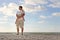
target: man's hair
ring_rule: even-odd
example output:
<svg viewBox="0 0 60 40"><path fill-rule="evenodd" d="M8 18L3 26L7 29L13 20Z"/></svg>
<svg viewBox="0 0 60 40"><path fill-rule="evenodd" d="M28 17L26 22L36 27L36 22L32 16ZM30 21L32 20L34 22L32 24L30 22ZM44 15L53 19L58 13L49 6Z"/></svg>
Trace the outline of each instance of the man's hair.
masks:
<svg viewBox="0 0 60 40"><path fill-rule="evenodd" d="M22 8L22 6L19 6L19 8Z"/></svg>

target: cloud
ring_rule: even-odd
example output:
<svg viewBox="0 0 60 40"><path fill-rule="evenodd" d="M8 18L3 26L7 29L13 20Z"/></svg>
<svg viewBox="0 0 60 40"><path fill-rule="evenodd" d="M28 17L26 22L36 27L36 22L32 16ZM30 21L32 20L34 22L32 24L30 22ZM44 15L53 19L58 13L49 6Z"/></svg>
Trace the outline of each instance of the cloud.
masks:
<svg viewBox="0 0 60 40"><path fill-rule="evenodd" d="M1 14L4 16L0 17L0 24L5 24L9 22L7 21L11 18L8 17L14 16L15 18L16 12L18 9L18 5L14 3L9 3L8 5L4 4L1 8L0 6L0 14Z"/></svg>
<svg viewBox="0 0 60 40"><path fill-rule="evenodd" d="M9 16L14 16L16 14L14 14L16 9L19 7L14 3L10 3L7 5L3 5L5 6L0 7L0 12L2 12L2 14Z"/></svg>
<svg viewBox="0 0 60 40"><path fill-rule="evenodd" d="M23 5L24 9L26 12L30 12L41 11L46 10L46 8L42 6L38 5L39 6L29 5Z"/></svg>
<svg viewBox="0 0 60 40"><path fill-rule="evenodd" d="M53 3L57 2L60 2L60 0L48 0L51 2L55 2Z"/></svg>
<svg viewBox="0 0 60 40"><path fill-rule="evenodd" d="M37 0L39 1L35 0L24 0L25 2L25 4L30 4L34 5L39 4L47 4L48 3L47 0Z"/></svg>
<svg viewBox="0 0 60 40"><path fill-rule="evenodd" d="M40 15L40 18L44 19L51 18L53 16L48 16Z"/></svg>
<svg viewBox="0 0 60 40"><path fill-rule="evenodd" d="M4 24L7 23L8 19L8 16L2 16L4 17L0 17L0 24Z"/></svg>
<svg viewBox="0 0 60 40"><path fill-rule="evenodd" d="M46 19L48 17L41 15L40 14L40 18Z"/></svg>
<svg viewBox="0 0 60 40"><path fill-rule="evenodd" d="M45 7L40 5L41 4L47 4L48 3L47 0L37 0L39 1L35 0L24 0L24 3L21 5L23 6L25 11L28 12L33 12L46 10L46 8Z"/></svg>
<svg viewBox="0 0 60 40"><path fill-rule="evenodd" d="M1 24L0 27L0 32L16 32L16 26L12 23L10 24Z"/></svg>
<svg viewBox="0 0 60 40"><path fill-rule="evenodd" d="M43 19L42 21L39 21L37 22L41 24L46 23Z"/></svg>
<svg viewBox="0 0 60 40"><path fill-rule="evenodd" d="M7 31L5 28L0 25L1 27L0 28L0 32L4 32Z"/></svg>
<svg viewBox="0 0 60 40"><path fill-rule="evenodd" d="M56 12L58 13L53 13L52 16L60 16L60 12Z"/></svg>
<svg viewBox="0 0 60 40"><path fill-rule="evenodd" d="M4 6L0 7L0 13L1 11L4 15L11 16L15 16L16 10L18 10L18 5L14 3L9 3L8 5L4 4ZM30 12L41 11L45 10L46 8L43 6L38 5L38 6L30 4L20 4L24 7L23 8L26 12Z"/></svg>
<svg viewBox="0 0 60 40"><path fill-rule="evenodd" d="M50 0L50 2L53 2L48 6L51 7L56 8L60 8L60 0Z"/></svg>
<svg viewBox="0 0 60 40"><path fill-rule="evenodd" d="M22 4L19 5L23 5L24 10L27 12L32 12L37 11L41 11L47 9L45 7L40 5L41 4L47 4L48 3L47 0L37 0L39 1L35 0L24 0ZM18 9L18 4L14 3L9 3L7 6L6 3L1 4L5 6L0 7L0 12L1 12L6 15L11 16L16 15L14 14L16 9ZM20 2L21 2L21 1L20 0Z"/></svg>

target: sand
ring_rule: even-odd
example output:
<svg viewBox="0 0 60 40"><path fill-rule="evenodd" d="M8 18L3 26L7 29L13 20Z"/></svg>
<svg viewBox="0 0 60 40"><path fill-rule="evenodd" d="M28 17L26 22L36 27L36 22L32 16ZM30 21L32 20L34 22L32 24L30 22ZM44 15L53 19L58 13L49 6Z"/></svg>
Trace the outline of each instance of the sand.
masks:
<svg viewBox="0 0 60 40"><path fill-rule="evenodd" d="M16 35L16 33L0 33L0 40L60 40L60 34L58 33L24 33L24 35L18 34L20 35Z"/></svg>

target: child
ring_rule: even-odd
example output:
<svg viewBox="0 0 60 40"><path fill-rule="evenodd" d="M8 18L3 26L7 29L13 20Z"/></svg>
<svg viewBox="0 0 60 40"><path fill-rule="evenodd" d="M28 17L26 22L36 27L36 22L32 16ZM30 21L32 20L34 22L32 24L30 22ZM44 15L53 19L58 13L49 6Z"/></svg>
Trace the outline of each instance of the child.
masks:
<svg viewBox="0 0 60 40"><path fill-rule="evenodd" d="M16 15L17 18L15 23L17 27L17 35L19 35L19 28L20 26L21 30L23 36L23 31L24 27L23 29L24 23L24 19L25 13L22 7L23 6L19 6L19 10Z"/></svg>
<svg viewBox="0 0 60 40"><path fill-rule="evenodd" d="M17 18L15 24L17 23L18 19L22 17L25 22L24 16L25 14L24 13L18 14L17 12L16 16Z"/></svg>

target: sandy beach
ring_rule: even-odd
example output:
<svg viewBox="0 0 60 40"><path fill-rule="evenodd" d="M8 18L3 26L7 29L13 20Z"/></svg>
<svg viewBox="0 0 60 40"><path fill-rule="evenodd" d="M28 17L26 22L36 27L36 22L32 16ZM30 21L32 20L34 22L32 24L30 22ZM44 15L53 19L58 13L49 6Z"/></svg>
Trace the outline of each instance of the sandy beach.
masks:
<svg viewBox="0 0 60 40"><path fill-rule="evenodd" d="M16 33L0 33L0 40L60 40L60 33L24 33L24 35L18 34L20 35L16 35Z"/></svg>

